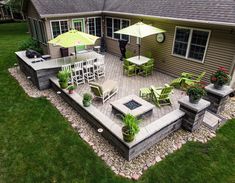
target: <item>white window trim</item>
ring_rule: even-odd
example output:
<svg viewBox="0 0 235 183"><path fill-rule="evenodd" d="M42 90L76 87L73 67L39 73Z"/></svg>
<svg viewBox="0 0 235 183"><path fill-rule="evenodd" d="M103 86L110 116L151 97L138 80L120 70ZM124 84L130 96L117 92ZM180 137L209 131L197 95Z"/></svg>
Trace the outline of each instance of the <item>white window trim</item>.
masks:
<svg viewBox="0 0 235 183"><path fill-rule="evenodd" d="M61 30L61 21L67 21L68 27L68 31L69 29L69 20L67 19L61 19L57 20L51 20L50 22L51 32L51 36L53 40L54 38L52 27L52 22L59 22L60 34L62 33Z"/></svg>
<svg viewBox="0 0 235 183"><path fill-rule="evenodd" d="M73 18L72 21L72 28L75 29L74 25L74 21L78 20L82 20L83 22L84 33L85 32L86 32L85 19L86 18Z"/></svg>
<svg viewBox="0 0 235 183"><path fill-rule="evenodd" d="M92 17L87 17L87 23L89 20L90 19L100 18L101 20L101 37L103 34L103 29L102 16L96 16ZM87 33L90 34L89 29L89 22L87 25ZM96 21L94 21L95 33L96 36Z"/></svg>
<svg viewBox="0 0 235 183"><path fill-rule="evenodd" d="M131 23L130 19L119 18L115 17L110 17L109 16L105 17L105 19L106 23L105 21L106 28L105 32L106 30L106 37L110 38L114 40L119 40L115 38L114 37L114 19L116 19L120 20L120 25L122 30L122 20L128 21L129 23L129 27L131 24ZM112 37L108 36L107 33L107 23L106 19L108 18L112 19ZM128 34L129 39L128 43L130 43L130 37ZM121 34L120 35L121 37Z"/></svg>
<svg viewBox="0 0 235 183"><path fill-rule="evenodd" d="M176 25L175 29L172 49L172 54L170 55L188 60L189 60L200 63L204 63L207 52L208 47L211 33L211 30L205 29L195 28L191 27L177 26ZM206 32L210 33L208 35L207 43L206 44L204 53L202 61L195 59L187 57L189 56L189 52L191 43L192 35L193 30L197 30ZM186 52L186 56L182 56L180 55L174 54L174 48L175 44L176 32L177 28L189 29L190 30L190 34L189 36L187 48Z"/></svg>

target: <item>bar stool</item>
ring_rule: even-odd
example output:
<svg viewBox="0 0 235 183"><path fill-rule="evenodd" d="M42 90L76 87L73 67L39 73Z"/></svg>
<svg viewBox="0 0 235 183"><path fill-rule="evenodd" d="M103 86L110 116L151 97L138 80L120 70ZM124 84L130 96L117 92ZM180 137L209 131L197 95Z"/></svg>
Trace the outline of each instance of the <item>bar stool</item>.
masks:
<svg viewBox="0 0 235 183"><path fill-rule="evenodd" d="M78 85L80 84L84 84L85 82L84 74L83 65L84 64L83 61L78 62L74 63L74 66L72 74L73 81Z"/></svg>
<svg viewBox="0 0 235 183"><path fill-rule="evenodd" d="M105 77L105 69L104 56L101 56L96 59L97 60L94 64L95 75L98 79L102 77Z"/></svg>
<svg viewBox="0 0 235 183"><path fill-rule="evenodd" d="M88 83L91 81L94 81L95 79L94 64L94 59L88 59L88 60L84 62L83 66L84 72L84 76Z"/></svg>

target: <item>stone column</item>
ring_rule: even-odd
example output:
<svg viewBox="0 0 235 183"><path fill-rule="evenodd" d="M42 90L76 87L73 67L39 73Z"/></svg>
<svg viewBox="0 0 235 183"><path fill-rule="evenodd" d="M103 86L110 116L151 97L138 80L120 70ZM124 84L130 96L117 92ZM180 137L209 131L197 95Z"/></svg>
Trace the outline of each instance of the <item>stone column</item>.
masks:
<svg viewBox="0 0 235 183"><path fill-rule="evenodd" d="M185 114L182 119L182 127L187 130L191 132L192 132L199 128L203 122L204 115L207 108L208 108L210 104L211 103L203 99L200 100L198 104L194 104L189 102L189 100L188 96L186 96L184 97L178 101L180 105L180 110L181 110L186 113Z"/></svg>
<svg viewBox="0 0 235 183"><path fill-rule="evenodd" d="M208 109L208 110L212 111L212 112L217 114L224 110L226 102L227 102L229 95L229 94L233 92L233 89L229 86L222 86L224 87L220 90L215 89L213 85L214 84L211 84L207 86L206 85L205 89L207 93L207 95L203 98L211 102L211 104Z"/></svg>

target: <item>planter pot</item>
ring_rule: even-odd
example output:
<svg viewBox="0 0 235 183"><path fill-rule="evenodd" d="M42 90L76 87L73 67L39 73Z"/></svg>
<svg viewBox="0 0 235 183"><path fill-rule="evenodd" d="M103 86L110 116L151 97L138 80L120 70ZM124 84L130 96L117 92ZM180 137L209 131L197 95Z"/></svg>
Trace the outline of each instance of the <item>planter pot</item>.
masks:
<svg viewBox="0 0 235 183"><path fill-rule="evenodd" d="M189 102L194 104L198 104L201 99L202 98L196 99L194 99L193 95L189 95Z"/></svg>
<svg viewBox="0 0 235 183"><path fill-rule="evenodd" d="M74 92L74 90L69 90L69 94L73 94Z"/></svg>
<svg viewBox="0 0 235 183"><path fill-rule="evenodd" d="M218 90L221 90L222 89L224 85L222 84L214 83L214 88Z"/></svg>
<svg viewBox="0 0 235 183"><path fill-rule="evenodd" d="M129 131L125 125L122 129L122 132L124 141L128 142L132 142L134 140L135 136L136 135L129 134L128 131Z"/></svg>
<svg viewBox="0 0 235 183"><path fill-rule="evenodd" d="M84 101L83 99L83 106L85 107L89 107L91 105L91 101Z"/></svg>
<svg viewBox="0 0 235 183"><path fill-rule="evenodd" d="M61 82L59 81L60 86L62 89L66 89L68 86L68 82Z"/></svg>

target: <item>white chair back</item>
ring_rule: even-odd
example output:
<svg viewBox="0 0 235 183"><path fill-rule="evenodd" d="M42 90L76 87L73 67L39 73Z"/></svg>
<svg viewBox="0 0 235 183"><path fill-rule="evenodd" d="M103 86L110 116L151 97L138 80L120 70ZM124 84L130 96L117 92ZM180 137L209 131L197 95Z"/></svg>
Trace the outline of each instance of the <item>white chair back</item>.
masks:
<svg viewBox="0 0 235 183"><path fill-rule="evenodd" d="M74 70L76 71L83 70L83 61L78 62L74 63Z"/></svg>
<svg viewBox="0 0 235 183"><path fill-rule="evenodd" d="M72 69L71 64L65 64L67 65L62 65L61 69L63 70L61 71L65 71L66 70L70 72Z"/></svg>
<svg viewBox="0 0 235 183"><path fill-rule="evenodd" d="M100 63L98 64L103 65L105 61L103 54L101 57L100 55L97 59L97 63Z"/></svg>

